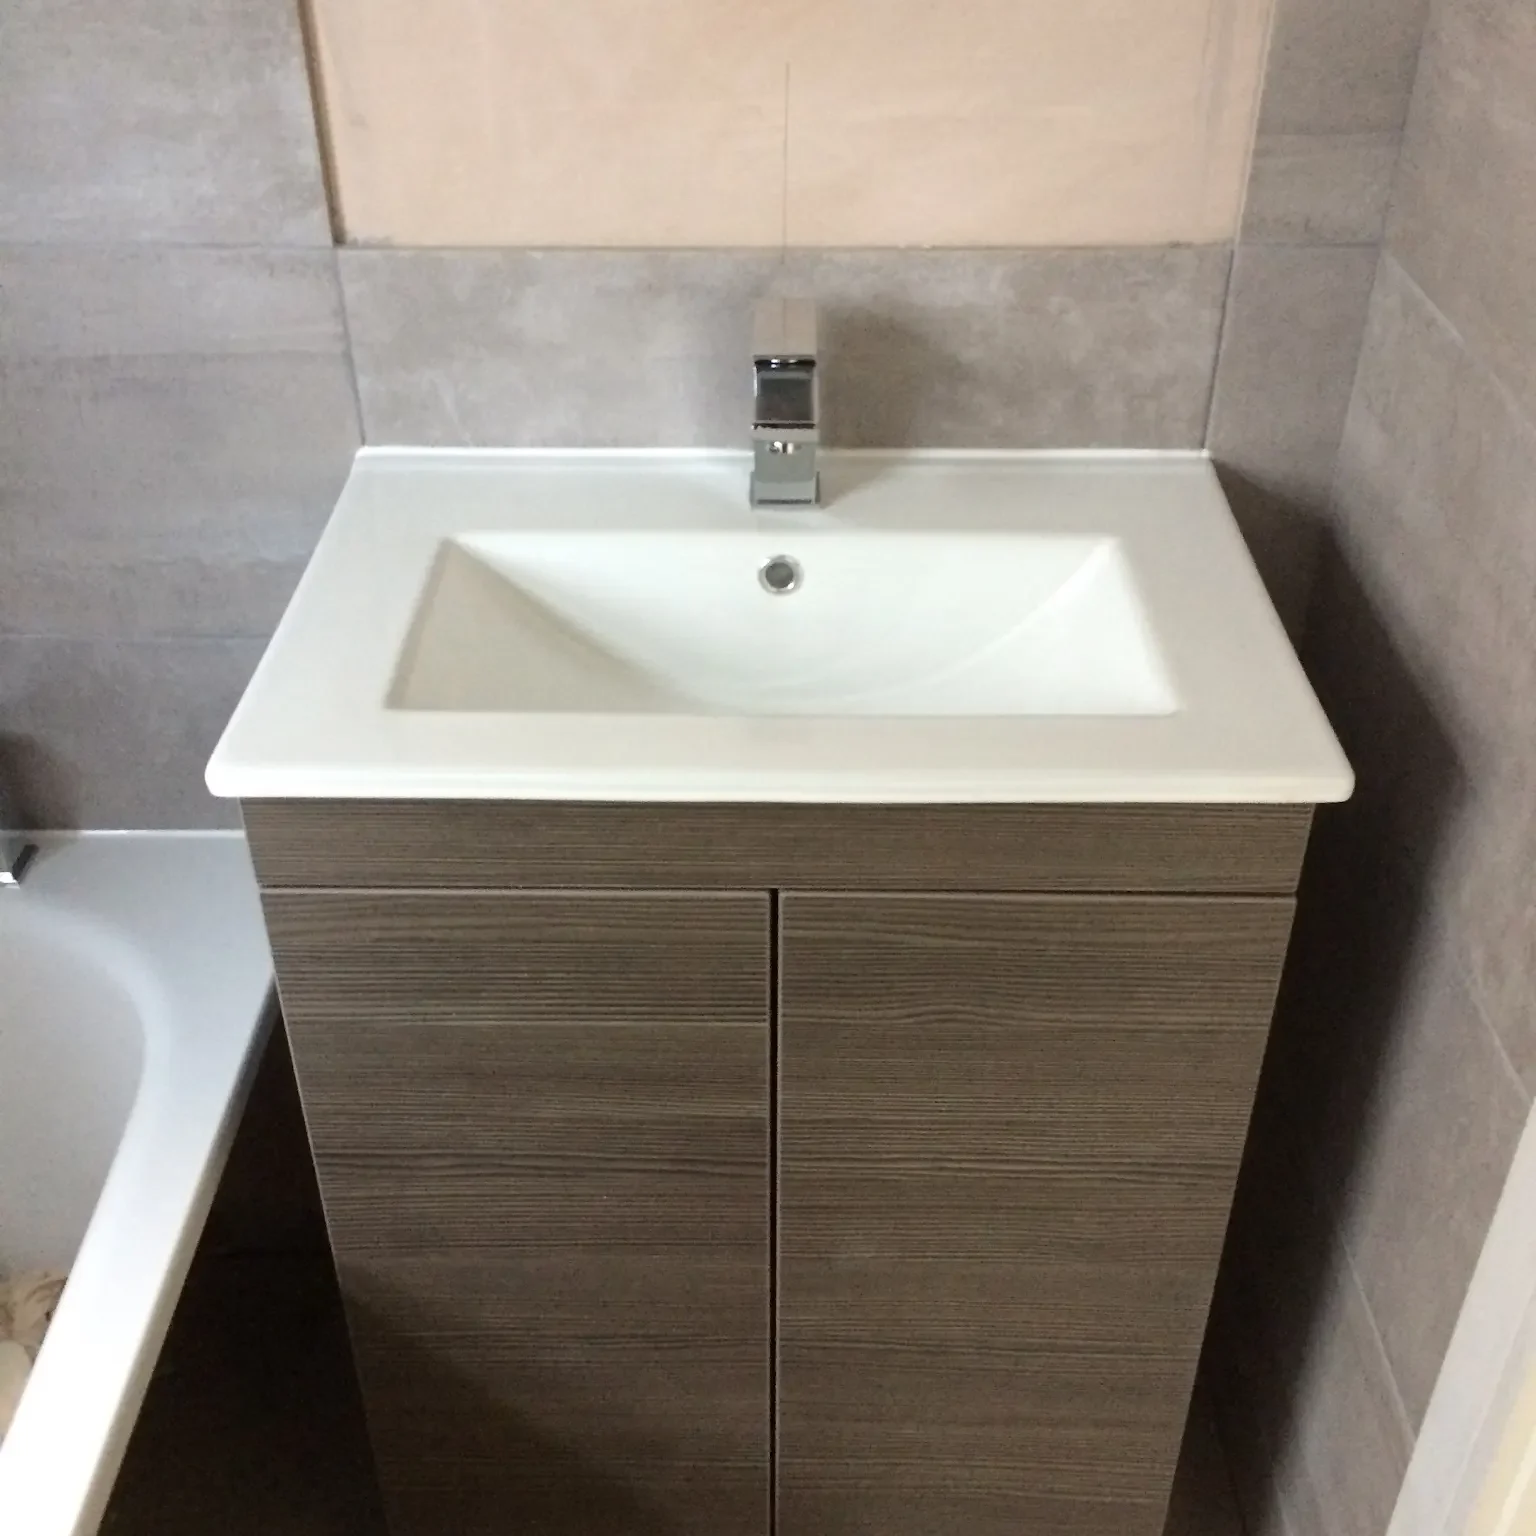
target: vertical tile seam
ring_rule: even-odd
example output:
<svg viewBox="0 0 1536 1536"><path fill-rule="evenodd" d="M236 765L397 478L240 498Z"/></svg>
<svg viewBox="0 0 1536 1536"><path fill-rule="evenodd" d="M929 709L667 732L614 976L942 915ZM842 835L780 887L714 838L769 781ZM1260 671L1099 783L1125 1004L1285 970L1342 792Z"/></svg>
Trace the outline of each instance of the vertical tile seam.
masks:
<svg viewBox="0 0 1536 1536"><path fill-rule="evenodd" d="M1368 1321L1371 1341L1387 1386L1395 1423L1402 1440L1404 1478L1416 1438L1376 1317L1362 1283L1339 1199L1328 1192L1313 1153L1306 1148L1296 1147L1297 1166L1305 1183L1308 1203L1322 1216L1323 1241L1343 1258L1343 1282L1352 1288ZM1310 1484L1313 1478L1312 1461L1302 1439L1297 1446Z"/></svg>
<svg viewBox="0 0 1536 1536"><path fill-rule="evenodd" d="M1402 1437L1403 1473L1405 1477L1417 1436L1400 1390L1395 1371L1373 1308L1361 1280L1348 1233L1341 1228L1336 1228L1337 1239L1345 1261L1348 1283L1352 1285L1369 1324L1371 1339L1389 1391L1390 1399Z"/></svg>
<svg viewBox="0 0 1536 1536"><path fill-rule="evenodd" d="M1348 439L1350 425L1360 393L1368 340L1378 292L1381 287L1385 265L1391 258L1384 238L1376 243L1377 261L1366 303L1364 320L1356 353L1349 393L1341 421L1340 435L1328 478L1328 495L1329 511L1335 523L1341 499L1341 484L1345 446ZM1314 581L1312 595L1308 605L1309 611L1319 603L1323 585L1322 581ZM1399 142L1399 160L1402 154Z"/></svg>
<svg viewBox="0 0 1536 1536"><path fill-rule="evenodd" d="M320 54L318 24L314 9L314 0L290 0L296 11L317 160L332 248L344 242L345 234L339 187L339 175Z"/></svg>
<svg viewBox="0 0 1536 1536"><path fill-rule="evenodd" d="M1397 120L1397 149L1385 207L1383 211L1380 245L1384 254L1390 253L1390 240L1394 217L1399 200L1408 132L1415 110L1425 93L1431 35L1435 31L1442 0L1428 0L1420 27L1412 78Z"/></svg>
<svg viewBox="0 0 1536 1536"><path fill-rule="evenodd" d="M1452 941L1453 962L1457 976L1470 1000L1476 1017L1492 1041L1496 1053L1528 1116L1536 1102L1519 1070L1514 1063L1501 1032L1489 1014L1482 989L1468 964L1463 945Z"/></svg>
<svg viewBox="0 0 1536 1536"><path fill-rule="evenodd" d="M357 426L358 444L365 446L370 442L368 423L362 396L359 371L356 356L347 285L343 274L342 247L332 246L331 261L341 325L343 349Z"/></svg>
<svg viewBox="0 0 1536 1536"><path fill-rule="evenodd" d="M1434 320L1449 336L1464 360L1479 371L1492 386L1505 407L1528 434L1536 437L1536 420L1498 371L1470 341L1461 329L1441 307L1423 286L1401 256L1384 243L1382 249L1384 261L1390 262L1402 280L1429 311Z"/></svg>
<svg viewBox="0 0 1536 1536"><path fill-rule="evenodd" d="M1263 49L1258 72L1258 87L1253 94L1247 138L1246 171L1232 235L1228 244L1228 267L1224 286L1207 398L1202 446L1208 454L1212 451L1221 364L1228 333L1238 251L1244 243L1243 235L1249 203L1252 196L1259 131L1263 108L1270 86L1270 67L1273 55L1279 7L1285 0L1269 0ZM1215 9L1214 0L1207 21Z"/></svg>
<svg viewBox="0 0 1536 1536"><path fill-rule="evenodd" d="M1212 453L1221 369L1231 323L1231 315L1237 260L1240 248L1240 242L1235 235L1227 247L1228 258L1205 408L1205 421L1202 446L1206 453Z"/></svg>

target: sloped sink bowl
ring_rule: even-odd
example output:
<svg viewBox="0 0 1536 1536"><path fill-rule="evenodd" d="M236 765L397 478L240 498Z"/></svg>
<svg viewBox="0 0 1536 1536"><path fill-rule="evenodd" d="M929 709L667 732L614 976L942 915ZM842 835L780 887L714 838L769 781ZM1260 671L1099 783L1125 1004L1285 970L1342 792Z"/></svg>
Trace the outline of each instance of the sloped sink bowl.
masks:
<svg viewBox="0 0 1536 1536"><path fill-rule="evenodd" d="M391 707L418 710L848 716L1150 715L1169 712L1176 703L1121 550L1114 539L1056 535L785 532L776 551L770 533L465 534L443 544L389 694ZM791 591L775 593L760 582L758 573L776 554L794 561L800 579Z"/></svg>

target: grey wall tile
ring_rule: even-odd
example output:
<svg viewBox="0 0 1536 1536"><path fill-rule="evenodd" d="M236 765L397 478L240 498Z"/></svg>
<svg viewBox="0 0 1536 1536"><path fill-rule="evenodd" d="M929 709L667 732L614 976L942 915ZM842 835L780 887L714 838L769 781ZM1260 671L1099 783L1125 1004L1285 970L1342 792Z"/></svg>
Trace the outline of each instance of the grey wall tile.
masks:
<svg viewBox="0 0 1536 1536"><path fill-rule="evenodd" d="M1536 1022L1528 1003L1536 982L1536 900L1527 871L1536 861L1536 476L1536 433L1499 382L1390 256L1383 261L1340 457L1336 487L1336 534L1369 591L1373 605L1454 755L1458 809L1435 860L1429 898L1451 933L1479 1005L1531 1090L1536 1088ZM1377 723L1370 738L1386 761L1405 757L1380 750L1391 731ZM1418 817L1417 838L1428 845L1436 830Z"/></svg>
<svg viewBox="0 0 1536 1536"><path fill-rule="evenodd" d="M792 256L782 284L814 295L824 308L828 350L827 425L832 441L852 446L1067 447L1191 447L1200 446L1230 257L1225 247L1156 250L800 252Z"/></svg>
<svg viewBox="0 0 1536 1536"><path fill-rule="evenodd" d="M1411 1424L1418 1430L1527 1114L1529 1102L1467 988L1451 943L1438 934L1424 946L1421 969L1409 978L1394 1027L1391 1055L1377 1082L1360 1165L1351 1184L1345 1234L1355 1254L1360 1279Z"/></svg>
<svg viewBox="0 0 1536 1536"><path fill-rule="evenodd" d="M243 253L181 249L0 249L0 287L20 322L0 342L0 633L106 637L269 634L287 599L346 475L359 435L331 253Z"/></svg>
<svg viewBox="0 0 1536 1536"><path fill-rule="evenodd" d="M1294 1536L1384 1536L1411 1456L1412 1441L1372 1317L1347 1257L1336 1251L1337 1260L1323 1294L1299 1387L1297 1415L1293 1429L1299 1450L1298 1477L1286 1493L1286 1512Z"/></svg>
<svg viewBox="0 0 1536 1536"><path fill-rule="evenodd" d="M262 353L338 354L347 345L333 255L325 252L123 244L60 246L0 244L0 356L8 360Z"/></svg>
<svg viewBox="0 0 1536 1536"><path fill-rule="evenodd" d="M8 0L0 27L0 241L153 240L212 243L329 244L330 234L297 10L292 0Z"/></svg>
<svg viewBox="0 0 1536 1536"><path fill-rule="evenodd" d="M1245 204L1242 237L1247 242L1332 244L1373 243L1381 239L1399 150L1399 135L1394 131L1363 131L1355 133L1263 133L1256 140Z"/></svg>
<svg viewBox="0 0 1536 1536"><path fill-rule="evenodd" d="M1314 1184L1306 1150L1292 1139L1288 1107L1270 1092L1261 1096L1257 1121L1245 1155L1240 1195L1229 1234L1202 1369L1212 1389L1249 1536L1382 1536L1410 1454L1412 1438L1386 1360L1344 1245L1337 1238L1333 1205Z"/></svg>
<svg viewBox="0 0 1536 1536"><path fill-rule="evenodd" d="M1376 287L1362 360L1339 458L1336 487L1339 533L1375 587L1402 650L1409 656L1469 771L1479 779L1522 761L1536 745L1536 462L1536 434L1501 385L1398 264L1387 257Z"/></svg>
<svg viewBox="0 0 1536 1536"><path fill-rule="evenodd" d="M1273 38L1261 100L1259 125L1244 218L1243 238L1256 241L1371 242L1380 236L1401 129L1408 108L1428 0L1277 0Z"/></svg>
<svg viewBox="0 0 1536 1536"><path fill-rule="evenodd" d="M740 444L747 436L751 305L770 285L811 294L823 305L827 357L824 401L829 439L844 445L1190 447L1201 442L1228 258L1223 248L1146 251L1016 252L798 252L786 262L758 252L488 252L344 251L340 262L369 441L453 444Z"/></svg>
<svg viewBox="0 0 1536 1536"><path fill-rule="evenodd" d="M750 306L770 281L778 260L767 253L571 251L346 251L340 257L367 440L374 443L509 445L699 444L740 442L749 416Z"/></svg>
<svg viewBox="0 0 1536 1536"><path fill-rule="evenodd" d="M1309 1172L1307 1150L1293 1141L1286 1104L1264 1093L1244 1161L1240 1196L1229 1235L1202 1370L1214 1393L1225 1446L1233 1466L1246 1529L1253 1536L1383 1536L1413 1441L1386 1360L1344 1245L1338 1240L1333 1203L1322 1195Z"/></svg>
<svg viewBox="0 0 1536 1536"><path fill-rule="evenodd" d="M1377 259L1373 247L1244 246L1237 251L1217 372L1208 446L1221 469L1234 509L1276 605L1294 636L1306 612L1316 537L1327 512L1333 465L1348 405Z"/></svg>
<svg viewBox="0 0 1536 1536"><path fill-rule="evenodd" d="M1437 7L1425 45L1423 71L1407 130L1388 232L1388 247L1465 339L1473 352L1489 364L1536 419L1536 128L1536 11L1527 0L1448 0Z"/></svg>
<svg viewBox="0 0 1536 1536"><path fill-rule="evenodd" d="M0 764L13 784L28 825L46 827L206 827L238 824L233 804L213 799L202 785L203 768L263 649L261 641L110 642L0 638Z"/></svg>
<svg viewBox="0 0 1536 1536"><path fill-rule="evenodd" d="M1455 337L1390 257L1381 265L1336 471L1334 535L1368 591L1380 621L1438 719L1450 719L1455 683L1446 664L1459 558L1449 524L1448 446L1454 432L1457 378L1463 358Z"/></svg>
<svg viewBox="0 0 1536 1536"><path fill-rule="evenodd" d="M1265 487L1318 507L1327 500L1333 464L1349 402L1378 259L1372 247L1242 246L1236 256L1217 373L1208 446L1214 455Z"/></svg>
<svg viewBox="0 0 1536 1536"><path fill-rule="evenodd" d="M1481 1013L1499 1039L1528 1096L1536 1098L1536 914L1536 788L1532 767L1536 754L1526 747L1511 750L1507 771L1471 798L1447 877L1446 919L1467 975L1468 985Z"/></svg>
<svg viewBox="0 0 1536 1536"><path fill-rule="evenodd" d="M1345 133L1400 128L1409 103L1429 0L1282 0L1277 0L1273 35L1260 111L1260 130L1267 133Z"/></svg>

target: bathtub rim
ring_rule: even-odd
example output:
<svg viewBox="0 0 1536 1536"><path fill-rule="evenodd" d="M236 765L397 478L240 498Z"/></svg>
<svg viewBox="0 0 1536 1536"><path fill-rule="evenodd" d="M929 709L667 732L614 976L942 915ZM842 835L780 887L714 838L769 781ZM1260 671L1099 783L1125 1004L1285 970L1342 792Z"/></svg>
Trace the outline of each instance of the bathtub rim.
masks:
<svg viewBox="0 0 1536 1536"><path fill-rule="evenodd" d="M97 923L143 950L163 1007L145 1022L145 1050L137 1094L59 1307L0 1455L0 1527L39 1536L89 1536L100 1523L277 1013L271 966L255 881L241 832L92 832L35 835L40 850L20 891L1 893L4 902L38 902Z"/></svg>

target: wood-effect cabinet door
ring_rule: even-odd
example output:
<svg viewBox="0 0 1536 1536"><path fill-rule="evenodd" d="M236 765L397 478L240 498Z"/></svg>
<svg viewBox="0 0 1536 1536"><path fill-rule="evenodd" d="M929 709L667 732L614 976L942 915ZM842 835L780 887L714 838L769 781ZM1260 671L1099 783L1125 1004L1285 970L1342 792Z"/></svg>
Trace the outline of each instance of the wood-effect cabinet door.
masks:
<svg viewBox="0 0 1536 1536"><path fill-rule="evenodd" d="M769 915L766 897L277 891L265 896L284 1005L391 1527L396 1536L603 1533L763 1536L767 1519L769 1430L768 1212Z"/></svg>
<svg viewBox="0 0 1536 1536"><path fill-rule="evenodd" d="M781 906L778 1255L778 1536L1159 1536L1291 916L1290 900L785 895Z"/></svg>

